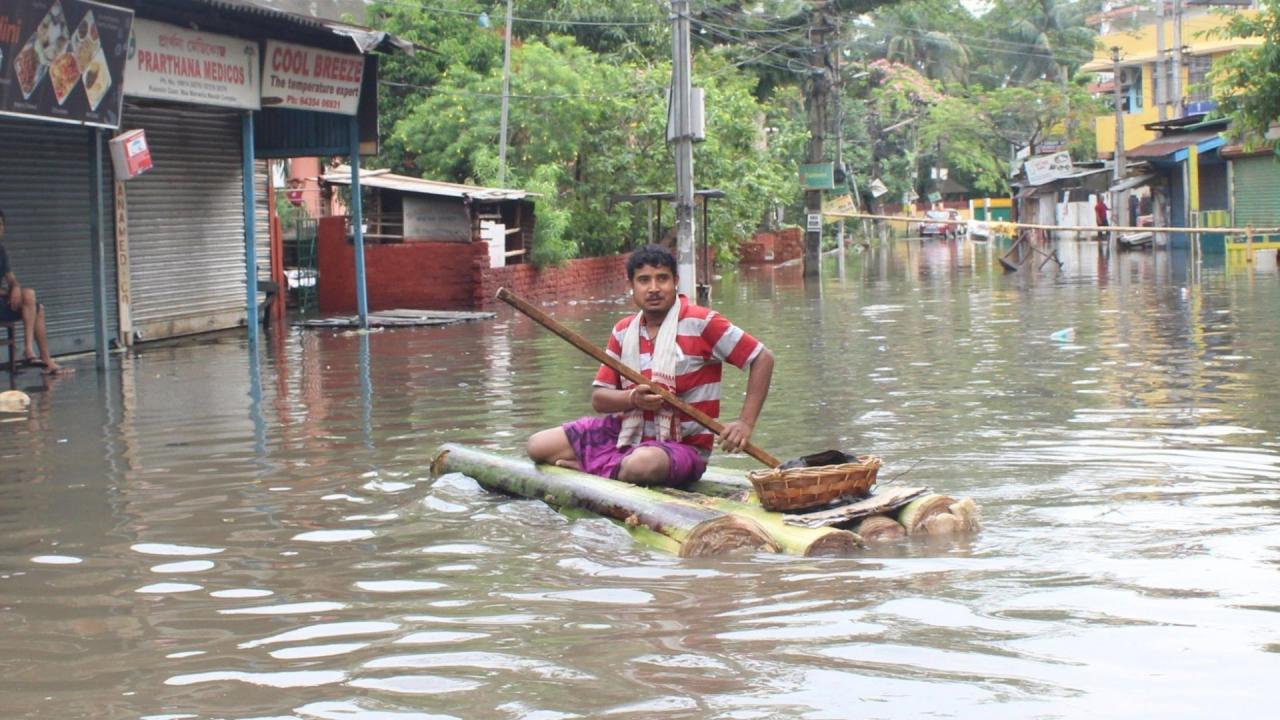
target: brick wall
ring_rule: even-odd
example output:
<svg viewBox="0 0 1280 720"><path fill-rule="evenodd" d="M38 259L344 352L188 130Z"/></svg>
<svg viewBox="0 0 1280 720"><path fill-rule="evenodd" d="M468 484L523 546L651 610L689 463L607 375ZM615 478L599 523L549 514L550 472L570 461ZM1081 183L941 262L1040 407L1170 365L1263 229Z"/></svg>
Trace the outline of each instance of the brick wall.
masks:
<svg viewBox="0 0 1280 720"><path fill-rule="evenodd" d="M414 242L391 244L366 244L365 253L367 302L371 311L400 308L465 310L492 306L497 288L504 286L529 300L584 299L615 296L625 291L625 255L582 259L539 271L530 264L489 269L487 243ZM346 217L329 217L320 219L317 244L318 298L321 313L352 313L356 311L354 249L346 240Z"/></svg>
<svg viewBox="0 0 1280 720"><path fill-rule="evenodd" d="M498 268L483 268L476 288L475 307L492 306L497 289L504 286L529 301L544 301L560 299L581 299L613 297L626 291L626 255L612 256L574 260L561 266L538 269L531 265L517 265Z"/></svg>
<svg viewBox="0 0 1280 720"><path fill-rule="evenodd" d="M801 257L804 251L804 233L800 227L790 227L775 231L760 231L755 233L750 241L742 243L739 248L740 262L744 264L760 264L779 263Z"/></svg>

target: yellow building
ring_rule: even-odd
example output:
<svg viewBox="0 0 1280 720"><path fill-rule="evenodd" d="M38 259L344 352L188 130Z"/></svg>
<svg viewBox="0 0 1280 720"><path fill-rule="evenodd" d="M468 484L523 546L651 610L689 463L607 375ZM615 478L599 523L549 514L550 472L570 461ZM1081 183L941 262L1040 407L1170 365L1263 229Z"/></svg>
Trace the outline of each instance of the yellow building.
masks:
<svg viewBox="0 0 1280 720"><path fill-rule="evenodd" d="M1262 38L1224 39L1205 37L1207 31L1223 26L1228 21L1223 12L1256 14L1247 2L1221 0L1221 5L1214 8L1184 0L1175 8L1174 2L1166 2L1163 19L1152 8L1133 6L1117 7L1089 18L1101 31L1094 59L1081 67L1081 71L1098 73L1097 92L1108 99L1112 97L1115 80L1112 48L1118 48L1123 114L1124 145L1127 151L1155 139L1158 133L1146 128L1146 124L1206 113L1216 107L1209 92L1197 86L1205 80L1213 60L1238 48L1262 45ZM1097 152L1100 157L1114 156L1116 140L1115 113L1111 113L1096 119ZM1180 36L1182 50L1176 78L1174 72L1174 49Z"/></svg>

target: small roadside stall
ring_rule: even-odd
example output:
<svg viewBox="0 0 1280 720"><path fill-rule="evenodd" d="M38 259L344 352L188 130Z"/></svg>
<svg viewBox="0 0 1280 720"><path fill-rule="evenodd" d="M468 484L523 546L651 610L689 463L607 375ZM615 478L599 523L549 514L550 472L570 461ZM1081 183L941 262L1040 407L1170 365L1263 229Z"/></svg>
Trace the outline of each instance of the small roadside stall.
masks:
<svg viewBox="0 0 1280 720"><path fill-rule="evenodd" d="M1074 163L1066 151L1053 154L1029 158L1024 164L1022 178L1013 184L1016 190L1014 198L1018 221L1032 224L1089 227L1094 226L1093 198L1107 190L1112 169L1104 162ZM1079 231L1056 231L1055 236L1079 238Z"/></svg>
<svg viewBox="0 0 1280 720"><path fill-rule="evenodd" d="M450 183L393 174L385 170L364 170L355 175L345 165L325 173L321 185L348 188L351 202L357 200L353 182L366 189L369 202L361 233L368 243L363 251L369 279L368 304L373 310L464 308L473 307L480 280L477 270L528 264L536 219L530 192ZM351 311L356 279L352 273L355 250L353 223L345 215L321 218L317 241L318 299L322 314Z"/></svg>
<svg viewBox="0 0 1280 720"><path fill-rule="evenodd" d="M1204 120L1202 115L1146 124L1147 129L1158 132L1160 136L1125 152L1128 160L1146 162L1152 172L1145 182L1151 186L1155 219L1153 224L1174 227L1190 227L1204 211L1227 211L1231 206L1228 176L1228 164L1219 151L1227 143L1222 134L1229 124L1226 119ZM1169 236L1169 247L1186 248L1190 235L1173 231Z"/></svg>

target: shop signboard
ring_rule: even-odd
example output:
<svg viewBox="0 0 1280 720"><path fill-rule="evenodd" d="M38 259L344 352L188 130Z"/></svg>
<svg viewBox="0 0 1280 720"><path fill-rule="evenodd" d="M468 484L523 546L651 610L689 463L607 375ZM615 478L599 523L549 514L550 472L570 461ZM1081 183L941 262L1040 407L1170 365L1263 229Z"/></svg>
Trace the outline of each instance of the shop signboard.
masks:
<svg viewBox="0 0 1280 720"><path fill-rule="evenodd" d="M261 96L262 107L278 107L340 114L353 116L357 114L365 59L359 55L341 53L274 41L267 41Z"/></svg>
<svg viewBox="0 0 1280 720"><path fill-rule="evenodd" d="M1051 154L1032 157L1025 161L1024 167L1027 180L1030 185L1037 186L1043 185L1071 173L1073 168L1072 161L1069 153L1064 151Z"/></svg>
<svg viewBox="0 0 1280 720"><path fill-rule="evenodd" d="M259 45L253 41L207 33L144 19L136 19L133 30L134 40L130 45L124 88L128 96L251 110L260 109Z"/></svg>
<svg viewBox="0 0 1280 720"><path fill-rule="evenodd" d="M0 114L22 116L60 122L114 128L119 126L126 52L134 11L85 0L0 0Z"/></svg>

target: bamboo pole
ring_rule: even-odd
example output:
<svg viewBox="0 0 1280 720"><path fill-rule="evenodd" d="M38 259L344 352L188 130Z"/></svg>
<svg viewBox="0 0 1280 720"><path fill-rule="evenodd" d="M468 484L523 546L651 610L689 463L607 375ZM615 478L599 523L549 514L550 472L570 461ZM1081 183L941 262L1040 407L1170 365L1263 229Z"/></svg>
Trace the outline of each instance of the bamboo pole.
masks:
<svg viewBox="0 0 1280 720"><path fill-rule="evenodd" d="M1098 227L1094 226L1075 226L1022 223L1007 221L988 221L988 224L1019 228L1038 229L1068 232L1072 231L1096 233L1105 232L1178 232L1194 234L1217 233L1254 234L1280 234L1280 227L1268 228L1205 227L1119 226ZM859 218L891 221L920 222L922 218L909 216L895 216L858 213L824 212L824 215L841 218ZM939 224L967 224L967 220L928 219L928 222Z"/></svg>
<svg viewBox="0 0 1280 720"><path fill-rule="evenodd" d="M577 507L623 522L629 526L643 526L678 543L680 557L704 557L740 551L755 552L778 552L779 548L764 529L752 519L665 495L655 490L562 468L535 465L527 460L520 460L454 444L445 444L432 464L433 475L457 471L474 479L487 489L544 501L555 507Z"/></svg>

